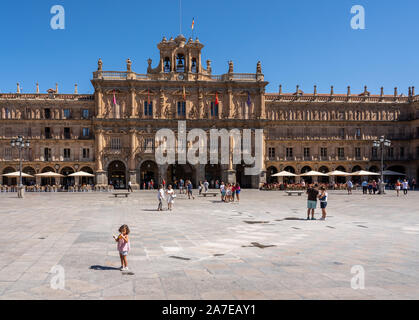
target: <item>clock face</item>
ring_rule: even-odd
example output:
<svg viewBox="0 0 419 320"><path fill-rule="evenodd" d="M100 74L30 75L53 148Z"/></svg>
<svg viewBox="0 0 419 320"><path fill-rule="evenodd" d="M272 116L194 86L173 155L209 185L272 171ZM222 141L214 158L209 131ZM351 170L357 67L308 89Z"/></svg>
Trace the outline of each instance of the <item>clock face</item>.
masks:
<svg viewBox="0 0 419 320"><path fill-rule="evenodd" d="M178 77L179 80L184 80L184 75L183 74L179 74Z"/></svg>

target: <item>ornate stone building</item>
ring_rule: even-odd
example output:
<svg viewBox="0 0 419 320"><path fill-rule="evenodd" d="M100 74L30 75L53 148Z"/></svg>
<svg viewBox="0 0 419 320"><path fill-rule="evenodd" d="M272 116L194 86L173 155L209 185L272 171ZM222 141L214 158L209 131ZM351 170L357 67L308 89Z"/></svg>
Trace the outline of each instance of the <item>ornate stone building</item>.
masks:
<svg viewBox="0 0 419 320"><path fill-rule="evenodd" d="M380 171L379 152L372 148L372 141L383 135L392 140L392 147L385 151L385 167L417 178L419 170L419 97L414 94L414 87L410 88L408 96L400 96L395 88L394 95L371 95L366 88L362 94L352 94L349 87L347 95L334 94L333 86L329 94L304 93L298 87L294 93L265 93L266 82L259 61L255 73L235 73L233 62L229 62L227 74L213 76L209 59L203 67L201 51L204 46L198 41L179 36L175 39L164 39L158 44L160 59L155 64L149 59L146 75L133 72L131 59L127 60L126 71L104 71L100 58L92 80L94 95L87 95L73 94L59 94L57 88L41 95L38 88L34 94L21 94L18 84L17 94L0 94L0 174L18 170L17 152L10 147L10 140L20 135L31 140L31 148L25 152L23 171L31 174L50 171L66 174L81 170L96 174L95 181L80 181L104 185L110 183L122 188L130 181L138 188L151 179L170 183L179 178L190 178L195 185L200 179L237 181L246 187L258 187L262 182L275 180L270 175L282 170L301 173L311 169L325 172L337 169L349 172L362 169ZM155 158L155 134L161 127L177 131L179 119L185 121L188 129L199 128L207 132L213 128L263 129L263 166L259 176L244 175L245 164L216 165L207 164L189 165L157 165ZM66 185L75 182L70 178L63 178L59 183ZM3 184L16 183L11 179L3 178ZM37 178L37 184L49 183Z"/></svg>

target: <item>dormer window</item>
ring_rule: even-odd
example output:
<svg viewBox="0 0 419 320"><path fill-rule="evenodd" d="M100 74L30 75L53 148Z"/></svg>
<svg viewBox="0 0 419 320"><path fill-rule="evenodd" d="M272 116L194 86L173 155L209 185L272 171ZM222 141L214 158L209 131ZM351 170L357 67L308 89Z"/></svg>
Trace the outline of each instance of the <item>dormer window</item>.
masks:
<svg viewBox="0 0 419 320"><path fill-rule="evenodd" d="M197 62L196 58L192 58L191 72L196 73L197 71Z"/></svg>
<svg viewBox="0 0 419 320"><path fill-rule="evenodd" d="M185 58L183 54L178 54L177 56L177 60L176 71L179 72L185 72Z"/></svg>
<svg viewBox="0 0 419 320"><path fill-rule="evenodd" d="M167 73L171 71L171 67L170 58L168 57L167 56L164 60L164 72L166 72Z"/></svg>

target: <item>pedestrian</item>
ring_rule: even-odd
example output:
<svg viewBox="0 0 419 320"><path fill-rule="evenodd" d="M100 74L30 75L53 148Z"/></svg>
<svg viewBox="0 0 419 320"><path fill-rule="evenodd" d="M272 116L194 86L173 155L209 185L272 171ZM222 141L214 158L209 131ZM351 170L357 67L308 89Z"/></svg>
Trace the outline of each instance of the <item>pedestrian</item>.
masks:
<svg viewBox="0 0 419 320"><path fill-rule="evenodd" d="M239 203L240 200L240 195L241 189L239 184L237 183L235 187L236 198Z"/></svg>
<svg viewBox="0 0 419 320"><path fill-rule="evenodd" d="M172 211L174 202L174 200L176 197L176 195L173 190L171 185L169 185L167 190L166 191L167 200L168 208L169 211Z"/></svg>
<svg viewBox="0 0 419 320"><path fill-rule="evenodd" d="M230 202L231 200L232 194L231 185L229 182L226 187L226 202Z"/></svg>
<svg viewBox="0 0 419 320"><path fill-rule="evenodd" d="M128 234L129 236L130 231L129 227L125 224L119 228L119 233L120 233L118 237L113 236L115 240L117 243L117 248L120 256L121 264L120 270L123 271L129 271L128 266L127 257L128 253L130 250L130 244Z"/></svg>
<svg viewBox="0 0 419 320"><path fill-rule="evenodd" d="M373 185L371 179L368 184L368 192L371 196L373 189Z"/></svg>
<svg viewBox="0 0 419 320"><path fill-rule="evenodd" d="M180 194L184 193L183 192L184 186L184 180L182 178L179 180L179 184Z"/></svg>
<svg viewBox="0 0 419 320"><path fill-rule="evenodd" d="M408 181L405 178L404 181L402 183L402 187L404 195L407 195L408 191L409 185Z"/></svg>
<svg viewBox="0 0 419 320"><path fill-rule="evenodd" d="M226 189L225 191L226 186L225 186L224 182L221 182L220 189L221 196L221 200L225 202L225 201Z"/></svg>
<svg viewBox="0 0 419 320"><path fill-rule="evenodd" d="M314 216L314 212L316 208L317 204L317 197L319 193L319 192L317 189L317 184L312 187L312 185L309 186L306 193L308 194L307 211L307 220L310 220L310 212L311 214L311 220L315 220Z"/></svg>
<svg viewBox="0 0 419 320"><path fill-rule="evenodd" d="M411 182L411 186L412 190L415 190L416 186L416 180L414 177Z"/></svg>
<svg viewBox="0 0 419 320"><path fill-rule="evenodd" d="M377 183L374 179L372 183L373 194L375 195L377 191Z"/></svg>
<svg viewBox="0 0 419 320"><path fill-rule="evenodd" d="M202 193L202 191L204 187L203 186L202 181L199 181L198 191L200 196Z"/></svg>
<svg viewBox="0 0 419 320"><path fill-rule="evenodd" d="M348 194L352 194L352 192L353 184L351 180L349 179L347 182L347 188Z"/></svg>
<svg viewBox="0 0 419 320"><path fill-rule="evenodd" d="M130 180L128 183L128 192L133 192L132 186L132 182Z"/></svg>
<svg viewBox="0 0 419 320"><path fill-rule="evenodd" d="M320 193L318 197L319 197L320 205L321 210L322 208L322 218L319 220L325 220L327 215L326 210L328 198L328 193L327 193L325 188L323 187L320 188Z"/></svg>
<svg viewBox="0 0 419 320"><path fill-rule="evenodd" d="M401 188L401 184L399 180L398 179L395 185L395 189L397 194L397 197L399 197L400 190Z"/></svg>
<svg viewBox="0 0 419 320"><path fill-rule="evenodd" d="M189 200L192 196L193 201L195 198L193 195L193 186L190 180L189 179L186 183L187 191L188 198Z"/></svg>
<svg viewBox="0 0 419 320"><path fill-rule="evenodd" d="M162 211L163 209L163 200L165 200L165 194L164 189L162 184L159 185L158 196L157 194L158 200L159 202L157 211Z"/></svg>
<svg viewBox="0 0 419 320"><path fill-rule="evenodd" d="M367 194L368 186L368 184L366 180L363 180L362 182L362 186L363 194Z"/></svg>
<svg viewBox="0 0 419 320"><path fill-rule="evenodd" d="M231 201L234 202L235 198L235 184L231 184L230 189L231 187Z"/></svg>
<svg viewBox="0 0 419 320"><path fill-rule="evenodd" d="M204 184L204 188L205 192L208 192L209 188L209 184L207 180L205 180L203 186Z"/></svg>

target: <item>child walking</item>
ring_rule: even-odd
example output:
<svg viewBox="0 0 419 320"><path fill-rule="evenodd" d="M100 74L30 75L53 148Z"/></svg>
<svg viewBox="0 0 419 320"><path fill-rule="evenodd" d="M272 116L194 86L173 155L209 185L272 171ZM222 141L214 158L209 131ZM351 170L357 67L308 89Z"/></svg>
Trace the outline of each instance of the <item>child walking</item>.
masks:
<svg viewBox="0 0 419 320"><path fill-rule="evenodd" d="M120 270L123 271L129 271L128 266L127 257L128 253L130 250L130 244L128 234L129 236L130 231L129 227L125 224L119 228L120 235L117 237L114 236L114 238L117 243L117 249L118 249L121 261L121 265Z"/></svg>

